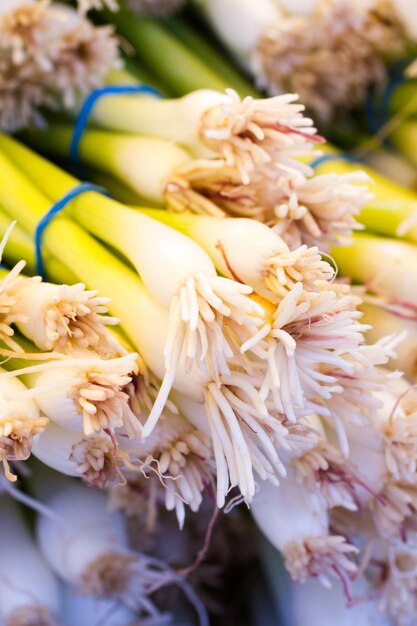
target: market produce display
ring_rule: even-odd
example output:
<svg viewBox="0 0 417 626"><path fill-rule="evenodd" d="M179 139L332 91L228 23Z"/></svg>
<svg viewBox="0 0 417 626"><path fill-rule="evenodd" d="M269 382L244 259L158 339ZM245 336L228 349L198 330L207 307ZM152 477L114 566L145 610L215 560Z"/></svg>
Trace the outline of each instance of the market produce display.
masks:
<svg viewBox="0 0 417 626"><path fill-rule="evenodd" d="M417 623L417 183L416 117L417 9L404 0L82 0L3 0L0 4L0 558L0 626L313 626L317 624L412 626Z"/></svg>

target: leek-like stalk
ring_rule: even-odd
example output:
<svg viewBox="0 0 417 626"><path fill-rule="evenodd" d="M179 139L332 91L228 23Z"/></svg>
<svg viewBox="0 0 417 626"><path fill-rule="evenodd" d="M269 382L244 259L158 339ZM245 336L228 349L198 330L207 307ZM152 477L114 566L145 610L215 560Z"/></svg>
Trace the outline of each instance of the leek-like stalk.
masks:
<svg viewBox="0 0 417 626"><path fill-rule="evenodd" d="M416 310L417 302L417 274L415 270L417 263L417 249L414 245L394 239L380 237L369 234L355 234L351 247L337 247L332 250L333 257L342 275L349 276L352 280L363 284L372 292L388 300L391 304L410 305L410 314Z"/></svg>
<svg viewBox="0 0 417 626"><path fill-rule="evenodd" d="M86 437L101 432L113 433L115 428L124 427L129 436L139 435L140 425L128 404L128 396L122 389L132 380L130 375L134 369L137 355L133 353L119 358L101 359L93 352L80 350L74 352L74 358L63 359L60 363L41 364L19 370L20 375L25 374L30 390L25 396L34 397L44 414L63 427L80 432L84 431Z"/></svg>
<svg viewBox="0 0 417 626"><path fill-rule="evenodd" d="M258 492L251 505L251 511L259 527L275 547L283 553L286 566L294 580L304 581L310 576L317 576L326 583L328 575L339 577L343 580L346 575L352 575L357 569L351 557L357 550L342 537L329 534L329 520L326 508L321 502L317 503L313 494L304 486L297 483L293 475L288 475L278 487L266 482L261 484Z"/></svg>
<svg viewBox="0 0 417 626"><path fill-rule="evenodd" d="M390 135L390 140L397 149L417 168L417 154L415 149L417 137L417 121L413 119L402 122Z"/></svg>
<svg viewBox="0 0 417 626"><path fill-rule="evenodd" d="M150 201L159 204L164 203L164 188L176 171L191 162L191 156L183 149L165 140L151 137L126 135L97 130L89 130L84 133L80 146L80 156L83 162L90 166L97 168L116 177L141 196ZM27 135L32 145L37 146L53 154L64 157L68 155L69 146L72 134L72 127L65 125L52 125L44 132L34 131ZM75 185L76 181L68 176L68 180L72 180Z"/></svg>
<svg viewBox="0 0 417 626"><path fill-rule="evenodd" d="M35 493L55 513L54 517L41 516L38 520L36 529L39 547L50 566L64 580L81 588L84 592L115 599L131 607L144 610L152 615L158 615L158 612L146 594L149 587L161 576L128 550L128 541L123 518L116 512L109 512L107 506L107 498L104 493L74 484L72 480L62 480L62 488L57 492L45 496L44 487L31 483Z"/></svg>
<svg viewBox="0 0 417 626"><path fill-rule="evenodd" d="M257 326L261 325L263 320L263 309L252 300L246 297L253 290L249 287L217 276L209 256L191 239L141 213L124 207L105 197L98 197L90 193L80 197L72 203L72 214L89 230L120 250L134 264L148 288L164 305L170 308L170 331L165 352L167 374L174 377L184 341L187 345L186 366L189 370L195 362L206 375L217 377L228 372L227 360L233 356L230 341L235 341L233 335L226 340L221 327L230 320L231 329L239 344L254 338ZM74 185L74 179L63 172L57 172L55 179L56 195L70 190ZM208 355L206 337L214 349ZM44 180L49 165L43 161L37 161L45 164ZM217 323L219 315L223 321Z"/></svg>
<svg viewBox="0 0 417 626"><path fill-rule="evenodd" d="M53 350L70 353L73 348L92 349L106 358L123 353L123 349L115 340L111 333L107 330L106 325L116 325L119 320L105 315L109 298L98 297L96 291L86 291L84 285L79 283L74 285L61 285L29 279L21 279L16 295L16 307L21 318L16 321L16 325L20 332L34 343L40 350Z"/></svg>
<svg viewBox="0 0 417 626"><path fill-rule="evenodd" d="M251 56L258 39L266 27L280 20L282 14L279 7L274 0L262 0L255 5L251 0L195 0L196 6L200 8L220 39L246 69L250 68Z"/></svg>
<svg viewBox="0 0 417 626"><path fill-rule="evenodd" d="M167 28L196 54L202 59L220 76L243 97L249 95L255 97L260 97L260 92L256 90L252 84L240 73L236 69L228 59L223 50L219 49L212 43L204 35L200 34L199 24L194 25L194 28L180 17L173 16L164 22Z"/></svg>
<svg viewBox="0 0 417 626"><path fill-rule="evenodd" d="M404 338L395 349L395 355L390 362L391 367L396 368L403 372L408 379L413 382L417 382L417 321L412 311L408 311L400 307L392 306L382 301L371 299L370 302L365 301L360 307L364 314L363 319L364 323L369 325L369 329L366 334L366 338L368 342L372 343L384 337L391 335L401 336L405 332L406 334Z"/></svg>
<svg viewBox="0 0 417 626"><path fill-rule="evenodd" d="M26 272L35 273L35 258L33 241L29 235L16 224L15 224L8 237L8 244L3 253L3 258L6 263L13 265L22 259L26 260ZM0 211L0 237L1 240L9 228L11 223L11 218Z"/></svg>
<svg viewBox="0 0 417 626"><path fill-rule="evenodd" d="M0 585L0 613L1 623L5 626L22 626L26 624L35 624L39 626L59 626L58 620L61 610L61 595L58 583L46 564L35 544L26 525L22 514L17 505L11 500L10 496L2 495L0 499L1 514L0 519L0 566L1 570Z"/></svg>
<svg viewBox="0 0 417 626"><path fill-rule="evenodd" d="M104 488L108 482L118 477L118 472L116 464L116 455L114 449L114 443L106 434L96 435L85 437L82 433L65 429L51 422L35 442L33 449L33 455L43 463L59 472L70 476L82 478L87 485L94 488Z"/></svg>
<svg viewBox="0 0 417 626"><path fill-rule="evenodd" d="M182 95L196 89L203 88L209 88L223 91L229 87L234 87L214 72L182 43L178 40L156 20L149 17L139 17L127 9L124 1L119 11L115 13L103 12L103 16L115 25L119 33L132 44L141 62L178 95Z"/></svg>
<svg viewBox="0 0 417 626"><path fill-rule="evenodd" d="M357 217L358 221L371 231L393 237L400 237L406 240L417 242L417 223L415 218L417 207L417 194L411 190L405 188L379 174L374 170L361 164L361 168L368 174L373 183L370 188L374 196L371 200L367 201ZM316 174L333 172L340 175L356 171L358 164L347 161L342 155L339 159L334 149L326 149L327 154L335 154L337 158L322 161L315 169Z"/></svg>
<svg viewBox="0 0 417 626"><path fill-rule="evenodd" d="M274 302L279 300L300 281L306 290L315 290L320 281L330 281L334 275L334 271L328 263L322 260L317 248L309 248L305 245L291 252L286 243L271 229L260 222L244 218L219 218L208 216L199 216L187 213L176 214L161 210L147 209L139 209L144 213L184 233L202 246L212 259L218 271L228 277L250 285L255 292Z"/></svg>

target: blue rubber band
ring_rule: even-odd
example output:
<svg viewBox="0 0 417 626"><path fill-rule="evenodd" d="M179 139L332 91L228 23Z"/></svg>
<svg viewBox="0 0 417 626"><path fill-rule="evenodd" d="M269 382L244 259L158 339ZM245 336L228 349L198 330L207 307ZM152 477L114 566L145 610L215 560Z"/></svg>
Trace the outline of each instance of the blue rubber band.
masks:
<svg viewBox="0 0 417 626"><path fill-rule="evenodd" d="M325 154L312 161L309 165L315 170L319 165L328 161L341 160L348 161L354 163L360 163L360 160L352 155L351 154L342 152L343 153L337 153Z"/></svg>
<svg viewBox="0 0 417 626"><path fill-rule="evenodd" d="M79 157L79 145L87 126L89 117L97 101L103 97L109 95L142 94L148 94L160 98L163 96L157 90L147 85L108 85L97 89L90 93L86 98L77 116L74 126L73 134L70 143L69 154L71 162L80 170L81 164Z"/></svg>
<svg viewBox="0 0 417 626"><path fill-rule="evenodd" d="M34 237L35 249L35 256L37 273L45 280L45 275L42 251L42 245L43 233L55 216L62 212L71 201L83 193L90 191L94 191L109 196L108 192L103 187L87 182L82 182L72 189L53 205L39 221L35 229Z"/></svg>

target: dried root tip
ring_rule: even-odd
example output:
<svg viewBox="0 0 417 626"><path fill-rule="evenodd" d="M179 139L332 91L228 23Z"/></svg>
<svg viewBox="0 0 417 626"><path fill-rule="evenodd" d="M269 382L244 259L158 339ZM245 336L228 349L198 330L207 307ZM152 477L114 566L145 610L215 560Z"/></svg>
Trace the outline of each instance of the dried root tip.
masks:
<svg viewBox="0 0 417 626"><path fill-rule="evenodd" d="M298 542L294 541L287 545L283 553L285 560L285 564L293 580L303 582L309 578L314 576L323 577L331 576L340 579L344 585L347 579L351 577L355 574L357 567L352 558L353 554L358 552L357 548L346 542L346 538L339 536L321 536L319 537L312 537Z"/></svg>
<svg viewBox="0 0 417 626"><path fill-rule="evenodd" d="M60 626L60 623L56 617L46 608L34 606L25 606L16 610L10 615L5 623L5 626Z"/></svg>
<svg viewBox="0 0 417 626"><path fill-rule="evenodd" d="M406 39L404 31L389 2L364 2L360 0L322 0L317 3L315 16L290 16L267 28L260 38L252 61L260 84L274 94L291 91L299 94L302 102L323 122L329 122L340 109L354 106L363 101L370 86L384 81L387 75L385 65L387 52L402 57L406 52Z"/></svg>
<svg viewBox="0 0 417 626"><path fill-rule="evenodd" d="M265 283L268 289L274 293L281 299L299 282L303 283L305 291L316 291L321 289L335 277L335 270L328 262L323 260L318 248L316 246L308 248L305 244L294 250L286 252L281 252L275 256L268 258L265 262L266 272L265 279Z"/></svg>
<svg viewBox="0 0 417 626"><path fill-rule="evenodd" d="M96 27L71 8L46 0L28 2L23 0L13 7L0 13L1 68L0 77L0 125L4 130L12 131L34 122L42 122L39 107L74 106L78 94L84 94L97 87L102 83L111 66L118 66L118 43L110 26Z"/></svg>
<svg viewBox="0 0 417 626"><path fill-rule="evenodd" d="M0 460L3 464L6 477L13 482L17 479L10 471L8 461L13 461L26 460L30 456L33 443L33 439L35 435L43 431L49 421L46 417L33 418L17 415L5 417L0 419Z"/></svg>
<svg viewBox="0 0 417 626"><path fill-rule="evenodd" d="M301 456L292 461L298 480L307 484L314 493L319 493L319 497L323 498L328 508L341 507L351 510L357 510L358 506L355 491L356 486L363 486L363 482L357 475L347 459L336 447L322 440L313 448Z"/></svg>
<svg viewBox="0 0 417 626"><path fill-rule="evenodd" d="M130 9L136 12L143 14L159 15L164 16L171 14L179 10L185 4L185 0L128 0L128 4Z"/></svg>
<svg viewBox="0 0 417 626"><path fill-rule="evenodd" d="M202 115L200 123L200 138L209 148L218 153L227 165L237 169L241 183L248 184L252 173L255 168L273 163L276 168L280 163L286 166L290 165L298 171L300 167L291 157L309 152L311 141L320 141L310 119L302 116L303 106L295 102L298 96L292 94L265 99L254 99L248 96L242 100L235 91L227 89L227 101L209 109Z"/></svg>
<svg viewBox="0 0 417 626"><path fill-rule="evenodd" d="M117 464L117 451L112 440L106 436L92 436L86 438L74 445L69 459L76 464L76 471L88 486L99 489L103 489L109 482L124 481Z"/></svg>
<svg viewBox="0 0 417 626"><path fill-rule="evenodd" d="M140 432L141 424L129 406L129 395L122 390L131 380L129 375L102 371L92 368L82 373L83 382L73 387L69 393L69 397L74 403L78 411L83 417L85 434L89 436L102 431L108 431L113 432L115 428L124 426L130 436L135 436Z"/></svg>
<svg viewBox="0 0 417 626"><path fill-rule="evenodd" d="M101 356L108 358L126 352L104 326L118 324L118 319L106 316L109 299L97 296L97 291L87 291L84 284L69 285L54 285L49 283L30 284L19 291L17 295L17 305L20 311L27 315L27 321L19 325L20 330L30 338L40 349L67 352L74 348L92 349ZM34 311L34 303L39 303Z"/></svg>

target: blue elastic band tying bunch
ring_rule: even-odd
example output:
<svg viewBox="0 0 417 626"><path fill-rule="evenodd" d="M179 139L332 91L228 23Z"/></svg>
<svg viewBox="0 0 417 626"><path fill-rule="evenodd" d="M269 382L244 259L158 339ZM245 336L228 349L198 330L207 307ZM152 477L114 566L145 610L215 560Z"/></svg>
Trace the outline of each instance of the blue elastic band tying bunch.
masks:
<svg viewBox="0 0 417 626"><path fill-rule="evenodd" d="M108 192L103 187L87 182L82 182L73 188L51 207L48 211L39 221L36 227L34 235L36 265L37 273L45 280L45 275L42 251L42 243L43 233L54 217L63 211L67 205L67 204L80 195L89 191L94 191L109 196Z"/></svg>
<svg viewBox="0 0 417 626"><path fill-rule="evenodd" d="M348 161L354 163L358 163L361 161L355 157L351 154L342 152L343 153L335 153L325 154L312 161L309 166L315 169L324 162L338 160L343 160Z"/></svg>
<svg viewBox="0 0 417 626"><path fill-rule="evenodd" d="M96 89L87 96L77 116L74 127L69 150L69 155L72 162L80 171L81 163L79 157L79 145L87 126L89 117L97 101L108 95L144 94L148 94L160 98L163 96L155 89L147 85L110 85Z"/></svg>

